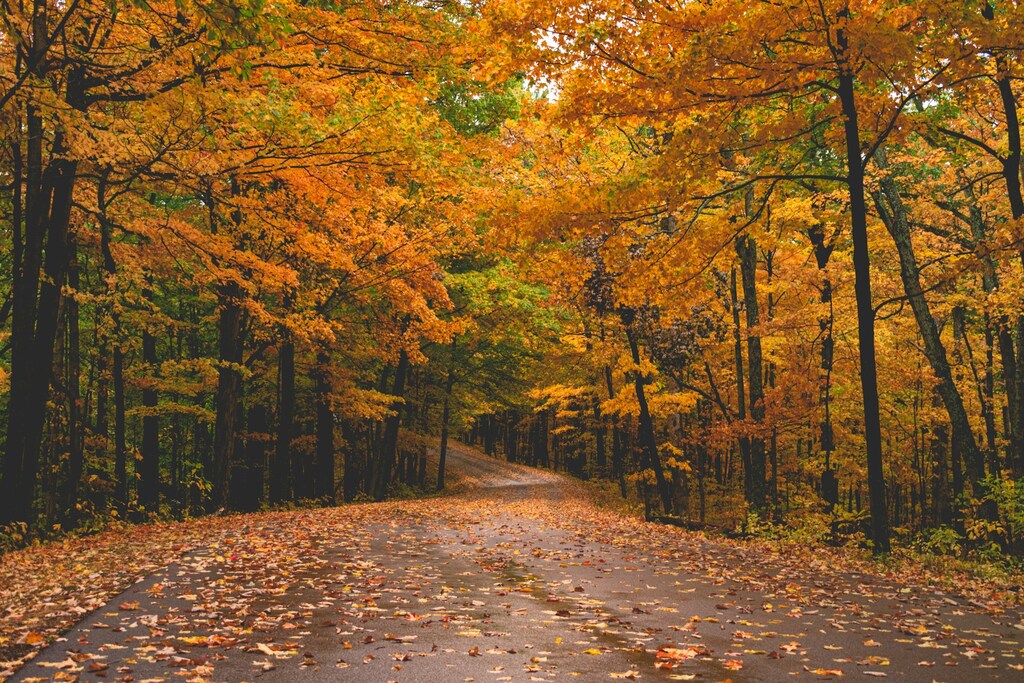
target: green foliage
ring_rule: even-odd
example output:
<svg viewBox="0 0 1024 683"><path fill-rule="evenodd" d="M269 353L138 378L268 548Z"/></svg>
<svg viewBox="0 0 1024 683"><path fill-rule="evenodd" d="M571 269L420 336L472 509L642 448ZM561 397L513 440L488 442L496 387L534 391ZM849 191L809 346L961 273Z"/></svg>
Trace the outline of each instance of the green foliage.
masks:
<svg viewBox="0 0 1024 683"><path fill-rule="evenodd" d="M461 134L468 136L491 135L497 132L505 121L517 119L521 110L521 99L526 93L522 79L513 78L500 85L492 86L475 81L451 81L443 83L433 103L440 113L442 118Z"/></svg>
<svg viewBox="0 0 1024 683"><path fill-rule="evenodd" d="M986 495L985 500L995 504L998 511L1002 529L1006 537L1010 539L1021 539L1024 535L1024 487L1020 483L1009 478L1005 479L993 477L988 477L985 482Z"/></svg>
<svg viewBox="0 0 1024 683"><path fill-rule="evenodd" d="M936 528L924 530L917 535L914 545L918 550L929 553L941 555L955 555L961 552L965 538L955 530L947 526L941 526Z"/></svg>

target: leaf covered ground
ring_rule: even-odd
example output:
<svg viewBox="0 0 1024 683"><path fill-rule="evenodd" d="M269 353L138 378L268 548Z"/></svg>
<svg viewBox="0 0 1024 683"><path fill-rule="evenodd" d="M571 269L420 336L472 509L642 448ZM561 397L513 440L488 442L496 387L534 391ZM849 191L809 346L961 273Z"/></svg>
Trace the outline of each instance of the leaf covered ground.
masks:
<svg viewBox="0 0 1024 683"><path fill-rule="evenodd" d="M0 647L7 662L0 677L7 678L27 659L13 680L229 681L424 680L758 680L884 677L923 681L1018 680L1024 670L1024 629L1013 586L928 575L909 566L883 574L865 558L843 552L756 542L712 540L672 527L644 523L600 503L580 485L557 476L486 460L459 446L452 462L463 471L463 493L443 498L206 519L177 524L143 526L24 550L0 558Z"/></svg>

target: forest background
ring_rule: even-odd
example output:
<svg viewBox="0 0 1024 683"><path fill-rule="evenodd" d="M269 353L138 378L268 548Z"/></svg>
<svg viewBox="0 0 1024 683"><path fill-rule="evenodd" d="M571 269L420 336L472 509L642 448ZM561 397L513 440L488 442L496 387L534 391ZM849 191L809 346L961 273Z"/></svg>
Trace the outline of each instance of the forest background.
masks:
<svg viewBox="0 0 1024 683"><path fill-rule="evenodd" d="M0 0L0 380L3 403L0 546L12 547L62 532L88 532L121 521L370 499L444 487L444 452L456 434L512 461L555 468L611 487L662 522L866 545L883 554L893 543L1003 562L1024 552L1024 213L1020 114L1024 10L1014 1L876 0L654 2L547 0L192 1Z"/></svg>

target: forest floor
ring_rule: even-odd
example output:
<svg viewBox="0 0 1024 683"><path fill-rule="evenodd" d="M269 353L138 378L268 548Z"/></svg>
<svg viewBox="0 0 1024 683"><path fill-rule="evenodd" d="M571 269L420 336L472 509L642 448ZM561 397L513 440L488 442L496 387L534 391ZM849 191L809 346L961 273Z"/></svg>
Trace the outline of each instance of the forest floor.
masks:
<svg viewBox="0 0 1024 683"><path fill-rule="evenodd" d="M553 474L490 459L456 444L448 462L459 477L458 494L439 498L216 518L141 527L27 549L0 557L0 660L0 677L20 681L298 681L470 681L633 680L766 681L885 677L907 681L1023 680L1024 623L1009 591L973 583L949 591L946 582L911 569L882 575L876 565L831 551L765 543L713 540L672 527L644 523L601 504L583 485Z"/></svg>

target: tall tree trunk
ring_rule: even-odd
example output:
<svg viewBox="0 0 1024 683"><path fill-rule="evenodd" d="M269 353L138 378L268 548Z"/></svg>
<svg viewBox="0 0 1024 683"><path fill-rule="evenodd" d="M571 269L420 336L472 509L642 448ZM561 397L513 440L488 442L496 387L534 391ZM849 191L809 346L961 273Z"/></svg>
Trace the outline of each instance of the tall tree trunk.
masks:
<svg viewBox="0 0 1024 683"><path fill-rule="evenodd" d="M951 446L955 458L962 458L965 463L972 491L976 497L981 498L985 471L984 458L978 446L960 393L953 380L946 350L924 294L910 232L906 211L895 183L889 174L879 179L880 190L874 197L880 215L896 246L900 264L900 276L922 338L925 355L939 383L937 389L950 420L951 430ZM880 148L876 154L876 164L884 173L889 167L884 151Z"/></svg>
<svg viewBox="0 0 1024 683"><path fill-rule="evenodd" d="M380 454L377 460L371 489L374 500L381 501L386 497L397 455L398 437L401 423L402 399L405 393L405 386L409 368L409 358L404 348L400 353L399 361L397 365L392 391L392 395L395 399L391 407L393 414L388 417L386 421Z"/></svg>
<svg viewBox="0 0 1024 683"><path fill-rule="evenodd" d="M881 432L875 342L875 314L872 302L870 275L870 257L867 229L867 209L864 181L864 164L859 137L858 111L856 106L854 64L850 63L850 50L845 30L841 28L837 31L839 67L838 93L844 116L848 192L850 204L858 332L861 385L863 397L864 432L867 467L873 549L876 554L887 554L890 550L890 538L887 511ZM847 8L842 13L846 19L850 15Z"/></svg>
<svg viewBox="0 0 1024 683"><path fill-rule="evenodd" d="M282 338L279 349L277 411L278 419L274 452L272 456L270 467L269 496L271 504L279 504L287 500L291 492L289 477L292 456L291 447L295 407L295 368L294 364L295 348L288 330L282 329Z"/></svg>
<svg viewBox="0 0 1024 683"><path fill-rule="evenodd" d="M1001 168L1012 218L1016 220L1024 218L1024 197L1021 182L1022 144L1019 110L1005 54L994 50L996 75L994 79L998 89L1007 129L1006 153L1000 157ZM1009 460L1015 478L1024 478L1024 372L1017 365L1024 356L1024 315L1019 315L1016 322L1014 345L1012 351L1001 337L1000 346L1005 378L1008 369L1013 371L1013 392L1007 391L1010 425L1007 431L1010 435ZM986 2L982 8L982 16L990 22L995 20L994 8L991 2ZM1024 249L1020 249L1018 256L1024 266ZM1014 363L1007 362L1014 357Z"/></svg>
<svg viewBox="0 0 1024 683"><path fill-rule="evenodd" d="M606 428L599 401L596 395L591 397L592 418L594 427L596 446L596 455L595 465L599 473L603 473L607 466L606 439Z"/></svg>
<svg viewBox="0 0 1024 683"><path fill-rule="evenodd" d="M126 437L126 406L124 372L124 354L119 340L115 340L113 351L112 374L112 382L114 409L115 489L115 503L122 516L126 513L130 495L127 467L128 459ZM115 335L116 329L120 325L115 322ZM115 315L115 319L120 317Z"/></svg>
<svg viewBox="0 0 1024 683"><path fill-rule="evenodd" d="M159 508L159 485L160 481L159 460L160 453L159 444L159 418L155 412L158 404L158 397L154 382L158 372L156 339L147 324L143 331L142 347L143 361L146 365L146 382L142 392L142 405L144 409L140 467L139 500L142 507L151 512L157 512ZM144 299L151 303L153 298L153 292L147 288L142 293Z"/></svg>
<svg viewBox="0 0 1024 683"><path fill-rule="evenodd" d="M55 133L50 147L51 159L44 169L43 156L44 140L42 115L30 103L26 108L25 129L27 133L24 178L21 177L20 147L15 156L14 209L21 215L13 227L11 366L6 449L0 487L0 522L32 521L39 474L40 458L56 337L60 319L62 290L68 265L68 236L77 162L67 159L63 132ZM47 5L40 0L36 0L32 28L33 38L28 61L38 70L44 68L42 56L48 42ZM20 197L23 186L25 199L23 206Z"/></svg>
<svg viewBox="0 0 1024 683"><path fill-rule="evenodd" d="M732 314L733 328L734 361L735 367L737 399L736 419L741 422L745 421L747 416L746 405L746 392L742 345L742 334L736 272L734 267L730 274L730 303ZM743 464L744 484L744 496L747 501L751 500L752 490L751 442L745 431L738 436L738 443Z"/></svg>
<svg viewBox="0 0 1024 683"><path fill-rule="evenodd" d="M671 491L663 470L657 448L653 425L645 392L645 378L639 368L641 361L638 344L632 326L634 313L630 311L623 313L623 321L634 364L636 368L633 372L633 383L639 407L639 438L645 467L653 470L663 511L667 515L672 515L674 511Z"/></svg>
<svg viewBox="0 0 1024 683"><path fill-rule="evenodd" d="M834 343L833 330L834 326L833 285L825 270L835 246L827 243L823 225L819 223L812 226L808 231L808 236L813 246L817 268L822 275L822 282L818 301L827 309L827 314L819 319L819 328L821 341L820 368L822 374L819 401L822 417L819 429L819 446L824 455L824 469L821 480L822 496L831 510L839 501L838 481L831 462L831 456L834 449L834 439L831 415L831 397L832 375L834 363Z"/></svg>
<svg viewBox="0 0 1024 683"><path fill-rule="evenodd" d="M215 421L211 507L215 509L227 505L229 498L230 477L234 460L240 414L239 410L242 394L242 368L244 348L242 333L244 315L240 300L241 290L238 283L231 281L217 286L219 311L218 330L219 335L218 350L218 381L216 397L216 416Z"/></svg>
<svg viewBox="0 0 1024 683"><path fill-rule="evenodd" d="M77 506L79 487L84 467L84 423L80 390L81 356L80 327L80 311L77 297L80 286L80 265L78 260L77 241L73 236L69 241L69 259L68 284L73 293L68 297L65 308L68 343L68 356L66 377L68 404L68 425L69 455L68 471L63 498L64 518L66 522L74 523L77 518Z"/></svg>
<svg viewBox="0 0 1024 683"><path fill-rule="evenodd" d="M335 459L334 436L334 415L332 404L330 373L331 356L327 349L322 349L317 353L315 374L316 388L316 466L317 479L316 497L324 500L333 505L335 501Z"/></svg>
<svg viewBox="0 0 1024 683"><path fill-rule="evenodd" d="M748 501L757 516L763 519L767 516L766 491L766 451L764 439L759 432L764 420L763 358L759 328L760 324L756 284L757 249L755 240L749 236L740 236L735 243L740 262L744 307L746 313L747 353L750 414L756 434L749 438L750 487Z"/></svg>
<svg viewBox="0 0 1024 683"><path fill-rule="evenodd" d="M451 343L452 359L447 370L444 393L442 412L442 419L440 439L438 472L436 487L438 491L445 490L445 473L449 434L449 427L451 416L451 403L455 377L454 367L455 363L455 351L458 339L454 337Z"/></svg>
<svg viewBox="0 0 1024 683"><path fill-rule="evenodd" d="M267 409L258 403L249 408L248 414L248 425L246 442L244 501L243 511L258 511L263 503L264 487L264 474L266 470L267 453L269 441L269 429Z"/></svg>
<svg viewBox="0 0 1024 683"><path fill-rule="evenodd" d="M624 450L619 419L613 417L612 426L612 452L611 456L613 473L619 485L620 493L624 499L627 494L625 476ZM605 382L609 399L614 399L616 395L613 380L612 366L605 364L604 369Z"/></svg>
<svg viewBox="0 0 1024 683"><path fill-rule="evenodd" d="M97 193L98 212L101 235L100 243L107 283L105 307L109 316L107 336L111 355L111 374L110 383L113 395L115 505L122 515L126 512L129 496L129 487L127 469L127 457L124 379L124 356L122 347L120 314L115 300L118 295L117 268L111 247L113 227L107 215L106 182L105 172L100 178ZM103 410L103 431L106 432L106 416Z"/></svg>

